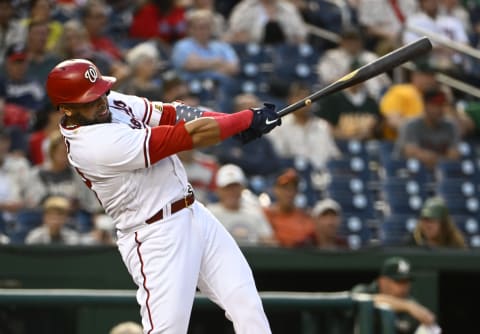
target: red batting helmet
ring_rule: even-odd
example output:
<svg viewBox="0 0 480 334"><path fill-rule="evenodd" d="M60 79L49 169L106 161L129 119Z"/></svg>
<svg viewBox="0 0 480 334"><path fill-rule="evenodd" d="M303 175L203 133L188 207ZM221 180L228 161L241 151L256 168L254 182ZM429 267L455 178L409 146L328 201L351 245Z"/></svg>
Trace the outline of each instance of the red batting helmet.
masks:
<svg viewBox="0 0 480 334"><path fill-rule="evenodd" d="M47 93L52 103L56 106L62 103L87 103L97 99L107 92L116 81L115 77L102 76L97 67L91 62L84 59L72 59L61 62L52 69L47 78L46 87Z"/></svg>

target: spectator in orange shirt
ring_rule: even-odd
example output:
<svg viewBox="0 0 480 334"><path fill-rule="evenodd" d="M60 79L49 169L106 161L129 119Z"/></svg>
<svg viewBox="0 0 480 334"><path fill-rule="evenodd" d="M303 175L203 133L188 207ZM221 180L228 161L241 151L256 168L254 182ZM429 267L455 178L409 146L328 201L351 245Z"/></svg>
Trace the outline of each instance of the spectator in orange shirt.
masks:
<svg viewBox="0 0 480 334"><path fill-rule="evenodd" d="M273 229L280 246L287 247L301 247L315 245L315 225L311 216L303 209L296 207L295 200L298 190L299 177L294 169L290 168L282 173L276 180L273 191L274 191L275 201L272 205L264 209L266 215Z"/></svg>

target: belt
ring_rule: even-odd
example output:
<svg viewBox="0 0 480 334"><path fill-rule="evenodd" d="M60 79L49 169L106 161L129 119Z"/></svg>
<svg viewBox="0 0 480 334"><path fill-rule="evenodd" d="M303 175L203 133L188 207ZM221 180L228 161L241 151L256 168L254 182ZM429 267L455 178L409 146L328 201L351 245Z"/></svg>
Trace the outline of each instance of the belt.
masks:
<svg viewBox="0 0 480 334"><path fill-rule="evenodd" d="M172 215L177 212L183 209L192 205L195 200L195 197L193 192L191 192L187 194L187 195L180 199L170 204L170 211ZM161 209L154 215L148 219L146 221L147 224L151 224L164 218L164 213L163 209Z"/></svg>

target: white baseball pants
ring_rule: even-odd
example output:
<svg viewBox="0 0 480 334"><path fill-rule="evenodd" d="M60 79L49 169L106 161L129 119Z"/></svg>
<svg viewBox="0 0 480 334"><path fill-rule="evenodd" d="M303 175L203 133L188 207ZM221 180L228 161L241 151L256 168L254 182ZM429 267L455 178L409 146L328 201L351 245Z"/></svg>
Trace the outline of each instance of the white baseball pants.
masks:
<svg viewBox="0 0 480 334"><path fill-rule="evenodd" d="M200 202L195 202L192 206L134 232L124 234L118 233L118 247L124 262L138 288L136 296L141 309L142 324L145 334L183 334L187 333L191 311L197 286L207 296L225 310L227 318L232 321L236 334L266 334L271 332L250 268L236 243L220 222Z"/></svg>

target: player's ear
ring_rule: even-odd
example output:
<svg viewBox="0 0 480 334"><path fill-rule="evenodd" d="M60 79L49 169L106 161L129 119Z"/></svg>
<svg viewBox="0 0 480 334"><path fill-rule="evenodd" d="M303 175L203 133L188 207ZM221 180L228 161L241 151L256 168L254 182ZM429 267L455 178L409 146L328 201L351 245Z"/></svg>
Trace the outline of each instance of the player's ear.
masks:
<svg viewBox="0 0 480 334"><path fill-rule="evenodd" d="M67 107L64 105L59 105L58 108L58 110L65 114L66 116L70 117L72 114L71 110Z"/></svg>

